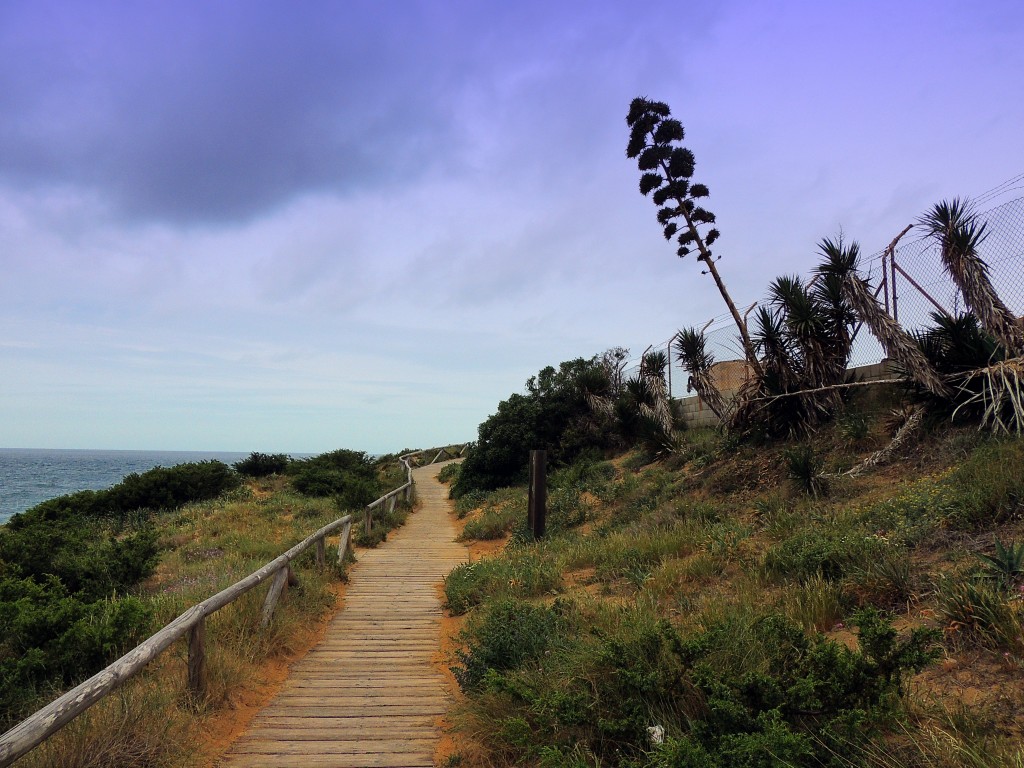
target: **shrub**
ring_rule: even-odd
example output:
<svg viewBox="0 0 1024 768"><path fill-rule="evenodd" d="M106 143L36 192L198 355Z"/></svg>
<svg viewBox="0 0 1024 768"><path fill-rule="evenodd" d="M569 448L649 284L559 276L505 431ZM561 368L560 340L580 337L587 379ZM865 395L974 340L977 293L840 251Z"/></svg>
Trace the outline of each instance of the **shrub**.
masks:
<svg viewBox="0 0 1024 768"><path fill-rule="evenodd" d="M468 641L466 647L457 653L461 665L452 669L461 688L465 691L478 690L488 671L513 669L542 656L551 643L560 620L560 608L558 604L553 607L538 606L517 599L505 598L489 603L479 616L474 618L472 630L467 633Z"/></svg>
<svg viewBox="0 0 1024 768"><path fill-rule="evenodd" d="M490 597L518 596L523 597L540 595L557 589L561 583L561 577L554 563L539 556L534 552L517 552L513 557L491 558L458 566L449 573L444 584L447 606L454 614L461 614Z"/></svg>
<svg viewBox="0 0 1024 768"><path fill-rule="evenodd" d="M461 462L453 462L443 467L438 474L437 479L443 483L449 483L453 481L456 481L459 476L461 466Z"/></svg>
<svg viewBox="0 0 1024 768"><path fill-rule="evenodd" d="M372 502L382 494L375 464L362 452L341 449L302 460L293 460L287 469L292 478L293 488L306 495L317 497L336 497L345 509L358 509Z"/></svg>
<svg viewBox="0 0 1024 768"><path fill-rule="evenodd" d="M547 449L549 466L554 467L571 463L576 457L593 448L607 446L609 438L600 428L591 411L586 395L600 394L609 387L608 374L595 357L588 360L581 358L561 363L558 369L548 366L527 382L527 394L514 394L498 404L497 411L479 426L477 440L462 466L451 492L453 499L473 490L491 490L526 481L530 449Z"/></svg>
<svg viewBox="0 0 1024 768"><path fill-rule="evenodd" d="M0 644L0 722L8 722L24 714L25 706L33 703L36 696L55 685L70 685L96 672L144 637L150 626L151 611L137 598L106 599L90 602L70 594L57 578L52 577L40 583L30 579L3 578L0 582L0 626L4 626L4 636Z"/></svg>
<svg viewBox="0 0 1024 768"><path fill-rule="evenodd" d="M245 459L233 464L235 470L243 475L256 478L265 477L276 474L282 474L288 469L289 457L284 454L265 454L257 452L253 452Z"/></svg>
<svg viewBox="0 0 1024 768"><path fill-rule="evenodd" d="M16 531L36 524L60 521L79 521L89 518L111 518L124 522L128 521L130 514L138 510L166 511L189 503L211 499L237 487L240 483L239 476L220 460L181 464L170 468L157 467L140 474L132 473L107 490L80 492L51 499L11 518L7 526Z"/></svg>
<svg viewBox="0 0 1024 768"><path fill-rule="evenodd" d="M572 756L590 755L590 764L630 766L756 766L829 764L838 744L860 741L868 724L892 714L906 673L919 670L935 658L936 631L918 629L901 639L882 616L869 610L856 616L861 648L856 651L818 635L810 636L778 615L731 615L689 639L641 608L604 609L591 614L583 607L557 601L550 608L505 600L484 607L482 619L466 628L467 657L474 666L468 692L481 708L489 739L495 741L509 764L532 763L543 754L549 761L543 765L576 765ZM661 724L668 739L651 750L649 727Z"/></svg>

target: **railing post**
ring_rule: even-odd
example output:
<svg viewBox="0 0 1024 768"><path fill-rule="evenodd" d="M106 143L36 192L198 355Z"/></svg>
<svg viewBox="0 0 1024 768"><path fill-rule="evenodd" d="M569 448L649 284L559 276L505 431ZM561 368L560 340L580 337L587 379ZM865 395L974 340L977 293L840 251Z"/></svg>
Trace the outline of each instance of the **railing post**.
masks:
<svg viewBox="0 0 1024 768"><path fill-rule="evenodd" d="M372 507L367 507L364 512L364 533L367 537L371 534L372 528Z"/></svg>
<svg viewBox="0 0 1024 768"><path fill-rule="evenodd" d="M262 609L261 626L264 627L268 626L270 622L277 603L289 580L289 566L282 566L276 573L272 584L268 592Z"/></svg>
<svg viewBox="0 0 1024 768"><path fill-rule="evenodd" d="M347 522L343 527L339 538L338 555L338 564L342 566L349 547L351 535L351 522Z"/></svg>
<svg viewBox="0 0 1024 768"><path fill-rule="evenodd" d="M396 504L396 497L397 496L393 495L388 498L387 514L391 515L394 511Z"/></svg>
<svg viewBox="0 0 1024 768"><path fill-rule="evenodd" d="M206 692L205 624L205 617L198 620L191 628L189 634L188 659L188 688L193 695L202 698Z"/></svg>
<svg viewBox="0 0 1024 768"><path fill-rule="evenodd" d="M319 570L323 570L326 565L326 548L325 537L320 537L316 543L316 565Z"/></svg>

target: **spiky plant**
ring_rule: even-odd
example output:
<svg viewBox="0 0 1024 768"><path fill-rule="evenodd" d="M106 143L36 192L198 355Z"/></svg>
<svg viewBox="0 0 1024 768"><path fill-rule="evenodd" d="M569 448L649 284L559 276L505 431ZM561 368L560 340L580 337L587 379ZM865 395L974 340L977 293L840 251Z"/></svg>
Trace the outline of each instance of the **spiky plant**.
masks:
<svg viewBox="0 0 1024 768"><path fill-rule="evenodd" d="M759 366L747 329L717 269L711 247L721 234L716 228L707 226L715 224L715 215L697 202L709 196L707 185L691 182L696 163L693 152L679 143L685 138L682 123L672 118L668 104L636 97L631 103L627 117L630 134L626 152L628 158L636 159L641 174L639 186L642 195L651 195L659 210L657 216L667 240L676 239L678 256L685 257L694 248L714 280L739 330L747 359L757 371Z"/></svg>
<svg viewBox="0 0 1024 768"><path fill-rule="evenodd" d="M999 582L1004 588L1009 589L1024 576L1024 542L1020 543L1010 542L1006 545L996 536L995 543L995 551L993 556L978 552L977 556L985 563L989 576Z"/></svg>
<svg viewBox="0 0 1024 768"><path fill-rule="evenodd" d="M720 420L725 420L727 413L727 406L711 375L711 369L715 362L712 353L707 350L706 335L701 331L690 327L680 330L676 335L674 344L683 367L689 375L689 385Z"/></svg>
<svg viewBox="0 0 1024 768"><path fill-rule="evenodd" d="M841 402L836 386L844 381L852 342L851 330L855 317L841 290L842 281L855 263L857 249L825 239L820 245L824 259L811 283L806 284L797 276L781 276L769 285L768 306L760 307L755 318L754 344L762 362L763 372L756 385L745 389L731 426L742 431L758 428L770 435L794 435L808 432L835 413Z"/></svg>
<svg viewBox="0 0 1024 768"><path fill-rule="evenodd" d="M918 220L940 245L940 256L945 269L962 294L966 305L978 318L982 327L998 340L1013 357L1024 355L1024 328L1019 320L1000 298L989 277L987 265L978 254L978 249L986 236L986 224L979 221L969 201L954 198L950 201L941 201Z"/></svg>
<svg viewBox="0 0 1024 768"><path fill-rule="evenodd" d="M951 396L950 390L932 367L912 337L905 332L899 324L890 317L872 294L867 283L852 270L844 279L842 285L843 295L857 316L880 342L888 357L895 361L912 380L938 398L947 399Z"/></svg>
<svg viewBox="0 0 1024 768"><path fill-rule="evenodd" d="M665 373L668 363L667 355L660 350L649 352L643 356L640 371L641 378L645 380L650 397L646 402L640 403L640 414L656 425L666 437L670 437L674 428L669 399Z"/></svg>

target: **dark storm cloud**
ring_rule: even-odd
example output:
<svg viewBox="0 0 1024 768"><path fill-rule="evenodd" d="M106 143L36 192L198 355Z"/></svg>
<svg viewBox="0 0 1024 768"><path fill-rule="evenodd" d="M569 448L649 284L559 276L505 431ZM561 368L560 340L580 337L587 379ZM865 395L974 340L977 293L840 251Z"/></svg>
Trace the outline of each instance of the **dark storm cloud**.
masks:
<svg viewBox="0 0 1024 768"><path fill-rule="evenodd" d="M459 69L458 54L443 34L421 37L425 11L409 3L385 15L376 3L46 3L4 4L0 17L0 178L20 184L66 184L96 188L129 215L185 221L246 217L304 191L378 185L425 170L451 138L444 89L452 67Z"/></svg>

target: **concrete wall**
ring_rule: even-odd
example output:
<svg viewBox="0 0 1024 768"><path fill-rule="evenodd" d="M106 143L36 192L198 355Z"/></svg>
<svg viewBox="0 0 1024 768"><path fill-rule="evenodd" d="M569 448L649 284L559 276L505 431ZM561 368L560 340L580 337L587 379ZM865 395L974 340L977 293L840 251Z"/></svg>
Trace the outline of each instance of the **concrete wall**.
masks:
<svg viewBox="0 0 1024 768"><path fill-rule="evenodd" d="M690 427L712 427L720 425L719 419L698 395L677 400L681 404L683 421ZM893 373L888 361L884 360L882 362L848 369L848 374L852 374L857 380L864 381L878 380L891 377ZM733 398L742 383L742 379L736 375L737 369L743 369L747 364L743 361L727 361L715 365L723 365L730 374L727 385L719 389L727 402Z"/></svg>

